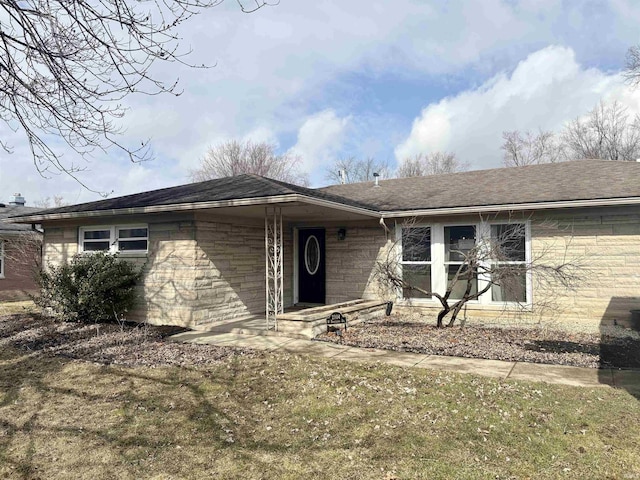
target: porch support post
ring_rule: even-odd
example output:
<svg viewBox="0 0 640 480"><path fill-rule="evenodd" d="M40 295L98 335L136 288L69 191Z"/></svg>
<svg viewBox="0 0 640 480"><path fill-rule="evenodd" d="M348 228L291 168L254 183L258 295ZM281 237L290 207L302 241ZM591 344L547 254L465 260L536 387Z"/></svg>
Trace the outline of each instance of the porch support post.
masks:
<svg viewBox="0 0 640 480"><path fill-rule="evenodd" d="M265 251L266 283L265 287L266 299L266 324L267 330L277 330L277 316L283 312L283 239L282 213L281 208L275 207L267 207L265 210Z"/></svg>

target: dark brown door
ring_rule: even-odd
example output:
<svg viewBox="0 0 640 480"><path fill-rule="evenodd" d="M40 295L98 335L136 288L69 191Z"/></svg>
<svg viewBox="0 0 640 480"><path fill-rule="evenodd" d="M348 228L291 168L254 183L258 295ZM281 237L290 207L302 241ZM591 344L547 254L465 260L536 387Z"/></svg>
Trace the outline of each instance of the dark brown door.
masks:
<svg viewBox="0 0 640 480"><path fill-rule="evenodd" d="M325 259L325 229L305 229L299 231L298 258L299 303L312 303L325 304L325 282L326 278Z"/></svg>

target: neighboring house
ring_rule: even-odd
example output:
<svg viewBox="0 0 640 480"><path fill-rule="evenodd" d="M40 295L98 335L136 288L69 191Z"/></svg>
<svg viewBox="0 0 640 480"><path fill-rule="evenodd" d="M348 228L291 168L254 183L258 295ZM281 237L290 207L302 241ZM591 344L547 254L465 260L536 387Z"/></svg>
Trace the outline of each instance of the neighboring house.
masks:
<svg viewBox="0 0 640 480"><path fill-rule="evenodd" d="M8 217L33 213L41 209L29 207L25 207L25 199L18 193L11 197L7 204L0 203L0 301L27 299L29 294L35 292L37 288L35 281L35 270L39 264L41 256L41 250L40 246L42 234L31 225L18 224L8 221Z"/></svg>
<svg viewBox="0 0 640 480"><path fill-rule="evenodd" d="M209 327L231 319L276 312L293 305L330 304L358 299L392 300L397 308L415 308L434 315L439 305L434 299L419 297L413 293L386 289L376 280L376 263L392 249L402 249L403 228L423 228L430 233L421 255L403 259L402 270L408 276L420 271L418 281L441 293L457 264L450 251L470 245L511 223L522 224L522 256L511 260L522 265L544 254L550 263L577 256L587 265L589 274L574 292L554 285L552 293L536 283L531 275L523 276L521 291L510 296L496 287L468 305L462 319L485 321L545 322L557 326L591 329L615 323L627 324L631 308L640 308L640 163L587 160L571 162L388 180L309 189L253 175L241 175L50 210L21 217L19 221L43 223L44 231L44 262L58 264L78 253L107 249L145 264L143 301L134 318L154 323Z"/></svg>

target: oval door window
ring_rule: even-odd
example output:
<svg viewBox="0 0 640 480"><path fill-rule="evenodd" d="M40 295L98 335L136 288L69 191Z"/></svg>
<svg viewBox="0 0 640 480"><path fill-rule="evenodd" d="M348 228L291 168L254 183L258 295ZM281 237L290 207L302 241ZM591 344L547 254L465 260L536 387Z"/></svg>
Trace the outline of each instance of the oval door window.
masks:
<svg viewBox="0 0 640 480"><path fill-rule="evenodd" d="M319 243L315 235L308 236L305 246L304 258L305 260L305 266L308 274L313 275L317 272L320 264L320 248Z"/></svg>

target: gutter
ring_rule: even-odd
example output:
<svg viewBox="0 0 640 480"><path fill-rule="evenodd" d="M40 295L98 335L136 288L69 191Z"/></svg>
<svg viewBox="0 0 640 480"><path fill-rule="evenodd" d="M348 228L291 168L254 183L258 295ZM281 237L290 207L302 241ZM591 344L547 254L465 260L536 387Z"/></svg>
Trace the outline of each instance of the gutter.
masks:
<svg viewBox="0 0 640 480"><path fill-rule="evenodd" d="M573 208L596 207L601 206L640 205L640 197L620 197L622 198L586 200L575 200L548 202L537 202L510 204L473 206L407 210L381 211L382 218L399 217L438 216L460 214L491 213L509 211L550 209Z"/></svg>
<svg viewBox="0 0 640 480"><path fill-rule="evenodd" d="M39 223L45 221L71 219L104 217L109 216L188 211L228 207L253 206L300 202L368 216L376 218L381 217L379 212L361 207L355 207L332 201L310 197L300 194L288 194L268 197L256 197L244 199L235 199L205 202L197 202L141 207L75 212L58 213L37 215L25 215L10 217L11 223Z"/></svg>

